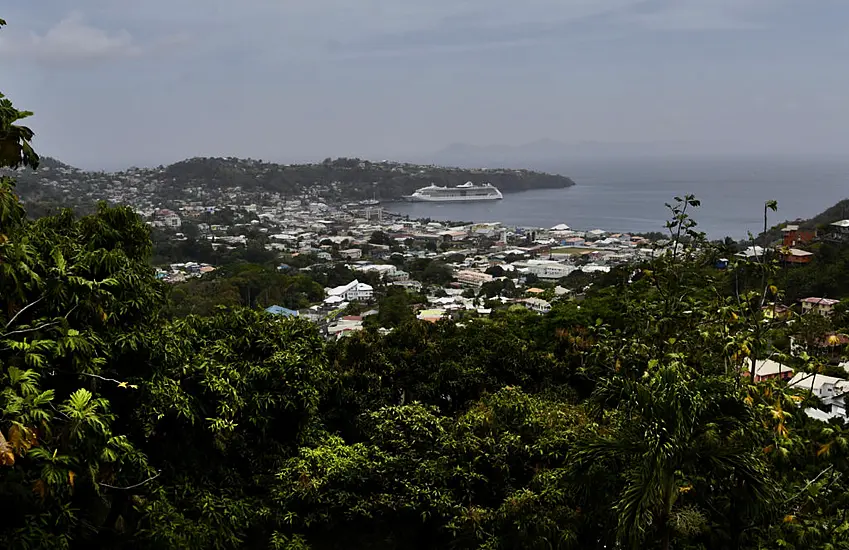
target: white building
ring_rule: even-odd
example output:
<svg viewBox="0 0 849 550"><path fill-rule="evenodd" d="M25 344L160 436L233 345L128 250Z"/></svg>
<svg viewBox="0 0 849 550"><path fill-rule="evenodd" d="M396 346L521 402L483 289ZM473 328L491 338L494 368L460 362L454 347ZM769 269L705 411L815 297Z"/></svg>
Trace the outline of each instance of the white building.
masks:
<svg viewBox="0 0 849 550"><path fill-rule="evenodd" d="M537 298L529 298L524 300L523 301L523 305L528 309L537 313L541 314L545 314L551 311L551 304L545 300Z"/></svg>
<svg viewBox="0 0 849 550"><path fill-rule="evenodd" d="M167 228L175 229L181 227L181 219L179 215L172 211L167 209L163 209L158 211L156 215L158 221L161 221L163 226Z"/></svg>
<svg viewBox="0 0 849 550"><path fill-rule="evenodd" d="M813 311L825 316L829 315L834 312L834 308L839 302L839 300L826 298L809 297L801 300L803 313L807 313Z"/></svg>
<svg viewBox="0 0 849 550"><path fill-rule="evenodd" d="M841 416L846 417L846 411L845 398L849 392L849 381L839 378L819 374L815 374L803 372L798 372L789 382L787 386L811 392L820 399L828 412L839 414Z"/></svg>
<svg viewBox="0 0 849 550"><path fill-rule="evenodd" d="M360 259L362 256L362 249L353 248L352 249L340 250L341 257L348 259Z"/></svg>
<svg viewBox="0 0 849 550"><path fill-rule="evenodd" d="M325 290L329 300L341 298L345 301L367 301L373 299L373 287L367 284L355 280L345 285Z"/></svg>
<svg viewBox="0 0 849 550"><path fill-rule="evenodd" d="M461 270L454 275L458 282L464 285L477 286L481 286L485 283L489 282L493 280L493 276L482 272L470 270Z"/></svg>
<svg viewBox="0 0 849 550"><path fill-rule="evenodd" d="M574 266L568 265L552 260L529 260L521 264L517 264L524 272L533 274L542 279L559 279L567 276L573 272L576 268Z"/></svg>

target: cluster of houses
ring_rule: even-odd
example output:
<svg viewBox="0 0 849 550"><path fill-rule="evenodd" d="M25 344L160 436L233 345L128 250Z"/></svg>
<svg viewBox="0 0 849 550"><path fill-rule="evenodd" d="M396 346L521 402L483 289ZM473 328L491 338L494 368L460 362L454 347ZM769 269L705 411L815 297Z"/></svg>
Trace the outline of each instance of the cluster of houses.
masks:
<svg viewBox="0 0 849 550"><path fill-rule="evenodd" d="M814 418L826 421L832 418L849 418L846 398L849 394L849 380L816 372L799 371L788 365L770 358L755 361L755 365L747 366L746 376L754 376L755 383L770 380L785 380L789 387L797 389L819 398L822 408L806 408L805 413ZM842 369L849 373L849 361L842 360L843 352L849 344L849 335L832 333L825 335L814 343L819 350L823 360L835 367ZM816 297L810 297L800 300L802 314L817 314L825 316L833 315L839 300ZM796 355L806 350L791 338L791 353Z"/></svg>

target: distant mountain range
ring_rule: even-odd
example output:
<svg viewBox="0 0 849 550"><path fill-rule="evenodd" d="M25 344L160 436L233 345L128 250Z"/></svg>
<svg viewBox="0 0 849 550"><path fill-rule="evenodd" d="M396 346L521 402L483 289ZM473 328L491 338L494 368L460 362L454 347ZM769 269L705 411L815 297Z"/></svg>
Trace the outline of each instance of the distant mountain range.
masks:
<svg viewBox="0 0 849 550"><path fill-rule="evenodd" d="M480 146L464 143L454 143L417 161L461 167L515 167L551 170L552 166L561 167L568 162L587 159L647 157L670 155L702 155L709 146L711 150L716 150L715 144L710 145L684 142L651 142L643 143L586 141L571 143L566 143L551 139L543 139L520 145L496 145Z"/></svg>

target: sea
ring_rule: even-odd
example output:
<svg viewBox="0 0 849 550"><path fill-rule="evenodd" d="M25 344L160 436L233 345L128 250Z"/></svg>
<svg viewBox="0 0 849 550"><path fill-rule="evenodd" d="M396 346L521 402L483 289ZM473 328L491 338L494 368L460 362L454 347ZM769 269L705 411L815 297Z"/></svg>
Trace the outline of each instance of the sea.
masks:
<svg viewBox="0 0 849 550"><path fill-rule="evenodd" d="M550 227L564 223L576 230L600 229L618 232L665 232L665 222L671 217L665 203L672 203L675 197L693 193L702 205L691 213L699 229L712 239L731 237L738 241L763 230L764 201L777 200L778 211L769 213L769 226L783 221L810 218L849 196L849 155L846 159L732 158L666 159L662 158L586 160L557 164L537 164L534 168L568 176L576 182L575 186L563 189L547 189L505 194L501 201L425 203L384 203L384 209L415 219L427 218L436 221L475 222L500 222L511 227Z"/></svg>

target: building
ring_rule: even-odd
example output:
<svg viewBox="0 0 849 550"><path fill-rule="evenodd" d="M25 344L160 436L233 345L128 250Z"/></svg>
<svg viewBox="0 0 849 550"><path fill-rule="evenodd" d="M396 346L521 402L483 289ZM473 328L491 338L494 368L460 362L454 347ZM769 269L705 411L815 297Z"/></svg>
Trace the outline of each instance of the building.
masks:
<svg viewBox="0 0 849 550"><path fill-rule="evenodd" d="M367 301L373 299L373 287L364 283L360 283L357 279L345 285L325 290L328 297L326 301L330 299L335 302L340 298L344 301L350 302L353 301Z"/></svg>
<svg viewBox="0 0 849 550"><path fill-rule="evenodd" d="M537 313L541 314L545 314L551 311L551 304L545 300L537 298L528 298L522 301L524 306L528 309Z"/></svg>
<svg viewBox="0 0 849 550"><path fill-rule="evenodd" d="M420 321L421 320L434 323L442 319L446 316L446 311L443 309L428 309L420 311L417 317Z"/></svg>
<svg viewBox="0 0 849 550"><path fill-rule="evenodd" d="M796 248L790 248L787 252L782 254L782 259L785 263L792 264L806 264L811 262L814 257L814 253Z"/></svg>
<svg viewBox="0 0 849 550"><path fill-rule="evenodd" d="M563 278L575 271L576 267L551 260L529 260L518 265L526 273L534 274L541 279L550 279L554 280Z"/></svg>
<svg viewBox="0 0 849 550"><path fill-rule="evenodd" d="M820 374L813 373L799 372L792 378L788 384L789 387L802 390L813 393L821 400L826 412L835 413L846 418L846 409L845 398L849 392L849 381L843 379Z"/></svg>
<svg viewBox="0 0 849 550"><path fill-rule="evenodd" d="M271 314L276 316L287 317L298 317L300 312L293 310L276 305L272 305L265 309L265 311Z"/></svg>
<svg viewBox="0 0 849 550"><path fill-rule="evenodd" d="M470 270L461 270L455 274L455 277L460 284L471 286L481 286L485 283L492 281L494 278L493 276L482 272Z"/></svg>
<svg viewBox="0 0 849 550"><path fill-rule="evenodd" d="M767 304L761 308L764 318L771 319L790 319L792 312L791 308L782 304Z"/></svg>
<svg viewBox="0 0 849 550"><path fill-rule="evenodd" d="M342 258L356 260L362 258L362 249L353 248L352 249L340 250L340 255Z"/></svg>
<svg viewBox="0 0 849 550"><path fill-rule="evenodd" d="M181 227L181 219L179 215L172 211L167 209L161 209L156 214L156 218L161 221L164 227L172 229L176 229Z"/></svg>
<svg viewBox="0 0 849 550"><path fill-rule="evenodd" d="M770 359L756 361L754 381L759 382L767 380L790 380L795 374L794 370L788 366ZM750 370L751 366L747 364L744 368L744 376L751 376Z"/></svg>
<svg viewBox="0 0 849 550"><path fill-rule="evenodd" d="M413 280L401 280L390 283L394 286L398 286L404 288L409 291L418 292L422 291L422 285L419 281Z"/></svg>
<svg viewBox="0 0 849 550"><path fill-rule="evenodd" d="M849 219L845 219L830 224L832 234L842 238L848 236L849 236Z"/></svg>
<svg viewBox="0 0 849 550"><path fill-rule="evenodd" d="M800 229L798 225L787 225L782 229L783 239L783 247L791 248L810 243L818 236L816 230L812 230Z"/></svg>
<svg viewBox="0 0 849 550"><path fill-rule="evenodd" d="M839 302L839 300L826 298L810 297L801 300L803 313L814 312L827 316L830 315L834 312L834 308Z"/></svg>

